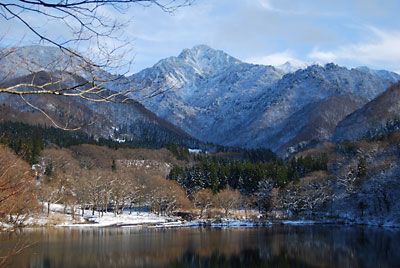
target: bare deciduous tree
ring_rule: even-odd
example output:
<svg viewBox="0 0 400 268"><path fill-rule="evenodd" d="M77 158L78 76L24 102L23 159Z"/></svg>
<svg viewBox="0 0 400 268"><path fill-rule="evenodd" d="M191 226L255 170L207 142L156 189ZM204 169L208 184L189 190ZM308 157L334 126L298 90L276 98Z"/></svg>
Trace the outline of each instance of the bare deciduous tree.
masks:
<svg viewBox="0 0 400 268"><path fill-rule="evenodd" d="M180 7L190 5L193 0L62 0L58 1L44 0L15 0L15 1L0 1L0 21L4 23L13 23L26 29L39 44L50 45L58 49L62 52L60 57L51 60L51 64L44 66L38 66L32 69L32 64L25 62L25 69L31 72L31 76L22 81L13 79L16 75L13 68L0 75L0 93L19 96L27 105L43 114L51 121L54 126L64 129L79 129L81 126L71 128L67 123L61 125L41 107L34 103L28 96L46 94L70 97L75 97L94 102L114 102L125 103L141 101L161 93L161 87L150 86L154 80L161 81L163 77L151 78L140 83L127 79L122 75L113 75L109 73L128 73L132 60L127 53L132 50L132 42L123 31L130 18L124 19L124 12L134 5L149 6L156 6L166 12L171 13ZM0 49L0 62L13 57L17 51L16 47ZM50 34L42 25L47 22L64 34ZM108 85L112 82L120 88L115 91L109 90ZM24 64L25 58L20 56L16 66ZM44 79L40 78L40 71L44 71L49 76ZM7 33L3 33L3 38L7 39Z"/></svg>
<svg viewBox="0 0 400 268"><path fill-rule="evenodd" d="M34 198L34 183L33 174L28 164L16 156L7 148L0 146L0 217L0 221L17 224L24 220L22 217L28 213L36 204Z"/></svg>
<svg viewBox="0 0 400 268"><path fill-rule="evenodd" d="M240 204L241 196L240 192L237 190L233 190L228 188L219 192L216 196L217 203L220 207L220 208L224 210L225 217L227 217L229 213L229 211L233 209L238 208L239 204Z"/></svg>
<svg viewBox="0 0 400 268"><path fill-rule="evenodd" d="M34 178L33 173L30 169L29 165L15 155L7 148L0 146L0 222L3 222L16 225L23 223L26 216L30 215L30 212L38 206L35 198L34 185ZM20 241L4 255L0 255L0 267L6 265L11 256L17 255L23 250L32 244L25 241ZM1 225L0 227L0 231L3 231Z"/></svg>
<svg viewBox="0 0 400 268"><path fill-rule="evenodd" d="M176 182L168 180L161 178L155 178L147 185L148 189L148 198L151 208L159 214L168 214L178 209L190 207L190 202L187 198L185 192L181 186Z"/></svg>
<svg viewBox="0 0 400 268"><path fill-rule="evenodd" d="M202 218L203 214L203 212L210 208L210 207L214 205L215 201L214 200L214 196L211 190L209 189L203 189L198 191L193 194L193 202L196 208L200 209L200 218Z"/></svg>

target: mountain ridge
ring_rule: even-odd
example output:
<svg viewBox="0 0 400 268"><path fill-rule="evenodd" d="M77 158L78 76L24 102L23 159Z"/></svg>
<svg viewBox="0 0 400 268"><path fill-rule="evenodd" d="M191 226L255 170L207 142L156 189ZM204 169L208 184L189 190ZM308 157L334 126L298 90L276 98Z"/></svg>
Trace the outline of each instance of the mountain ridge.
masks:
<svg viewBox="0 0 400 268"><path fill-rule="evenodd" d="M236 61L232 64L228 60L221 65L214 66L214 71L195 76L195 70L202 69L192 65L197 61L192 59L188 65L181 61L176 65L177 56L161 60L164 69L160 69L158 64L144 70L149 76L163 76L168 81L172 81L176 78L175 73L179 73L178 87L173 91L168 91L165 95L155 99L145 100L144 105L158 115L181 127L190 134L199 139L230 146L246 146L252 148L263 146L271 148L276 151L284 151L281 147L286 144L289 140L277 140L275 144L267 141L273 136L285 136L278 132L288 119L293 116L309 103L317 102L332 96L347 96L351 98L357 98L356 102L362 105L372 100L400 77L396 73L369 72L365 70L349 69L330 63L323 66L317 65L309 66L305 69L300 69L293 73L286 73L272 66L255 65ZM344 114L339 112L334 121L338 122L359 106L353 106ZM187 49L182 53L189 56L198 55L196 46L194 52ZM218 52L207 47L208 57ZM320 137L321 141L329 138L325 134ZM329 127L329 136L334 131ZM144 76L139 72L136 77Z"/></svg>
<svg viewBox="0 0 400 268"><path fill-rule="evenodd" d="M253 148L268 147L282 155L299 148L305 148L319 144L331 138L336 124L383 92L393 83L400 80L400 75L384 70L377 71L364 67L350 69L331 63L322 66L317 64L298 69L294 72L286 72L274 66L245 63L220 50L215 50L206 45L199 45L189 49L185 49L177 56L162 59L154 65L128 77L123 77L118 83L111 81L104 84L112 91L124 90L131 85L147 85L150 90L160 90L161 94L141 102L144 108L163 120L176 126L188 135L204 142L210 142L223 145ZM127 109L116 108L112 104L110 116L116 121L112 124L127 124L134 116L128 114L139 112ZM88 103L90 109L105 115L107 108ZM146 91L140 91L133 97L144 98ZM0 60L0 66L8 63ZM38 57L34 57L26 62L33 61Z"/></svg>

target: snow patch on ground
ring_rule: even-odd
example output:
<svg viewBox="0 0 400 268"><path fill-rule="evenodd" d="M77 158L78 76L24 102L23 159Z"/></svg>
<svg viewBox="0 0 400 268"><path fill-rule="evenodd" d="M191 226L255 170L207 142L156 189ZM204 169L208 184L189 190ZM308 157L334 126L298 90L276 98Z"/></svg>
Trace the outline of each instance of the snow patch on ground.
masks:
<svg viewBox="0 0 400 268"><path fill-rule="evenodd" d="M104 213L104 215L100 217L96 216L92 216L90 213L84 216L85 219L91 223L79 224L64 224L59 226L68 227L95 227L118 226L134 226L147 225L162 224L172 222L178 222L170 218L156 215L148 212L138 213L134 212L130 215L126 212L120 215L115 215L109 212L108 213Z"/></svg>
<svg viewBox="0 0 400 268"><path fill-rule="evenodd" d="M308 220L292 220L268 221L257 219L239 219L233 218L211 219L198 219L191 221L185 221L179 218L173 217L161 216L148 212L134 212L124 211L124 213L116 215L112 212L103 213L103 216L96 211L93 216L91 210L84 210L83 217L80 210L76 209L74 219L70 210L67 210L68 214L64 214L64 206L56 204L50 204L50 212L47 217L47 205L45 202L42 212L25 220L25 225L29 227L47 226L58 227L78 228L95 227L140 227L163 228L201 227L222 228L250 228L275 225L277 224L292 225L334 224L355 225L353 224L380 226L386 228L396 228L400 227L390 222L383 223L378 224L373 222L362 222L350 221L340 222L333 220L324 220L320 221ZM0 229L12 229L13 226L0 222Z"/></svg>

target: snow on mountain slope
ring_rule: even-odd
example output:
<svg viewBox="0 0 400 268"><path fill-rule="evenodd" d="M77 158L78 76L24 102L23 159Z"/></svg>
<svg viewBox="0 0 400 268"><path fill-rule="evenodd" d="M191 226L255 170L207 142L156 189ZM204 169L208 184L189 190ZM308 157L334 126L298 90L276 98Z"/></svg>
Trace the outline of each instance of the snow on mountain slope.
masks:
<svg viewBox="0 0 400 268"><path fill-rule="evenodd" d="M309 62L305 62L298 60L290 60L292 61L288 61L283 64L276 66L279 69L283 71L285 72L283 73L293 73L297 71L298 70L306 69L308 67L314 65L322 65L315 62L313 63Z"/></svg>
<svg viewBox="0 0 400 268"><path fill-rule="evenodd" d="M183 130L190 135L203 141L208 141L224 145L254 147L269 147L283 155L287 149L318 144L330 138L336 124L349 114L382 93L389 86L400 79L400 75L386 71L377 71L362 67L350 70L333 64L305 66L298 66L288 63L283 70L270 66L258 65L245 63L223 52L204 45L183 50L180 55L161 60L155 65L129 77L123 77L117 82L111 81L105 85L112 90L125 90L133 86L149 88L147 91L137 93L142 97L152 91L165 93L141 102L147 109ZM15 64L12 59L0 61L1 70L0 75L12 70L16 76L39 70L37 65L47 65L51 69L52 57L63 59L63 53L57 54L54 48L42 47L27 47L14 54L24 58L24 66ZM85 104L96 113L107 115L116 124L128 124L135 119L136 110L115 105L105 105Z"/></svg>
<svg viewBox="0 0 400 268"><path fill-rule="evenodd" d="M167 85L173 88L161 96L146 100L143 104L159 116L179 126L193 136L201 140L232 146L267 147L283 152L289 146L296 146L293 141L300 143L309 143L311 138L320 141L328 139L335 128L330 124L321 124L320 135L309 135L304 141L295 138L307 129L312 129L311 123L303 124L301 120L316 123L309 119L315 106L322 107L325 102L331 108L314 110L320 113L330 113L330 119L336 123L355 110L381 93L400 76L384 76L355 69L350 70L333 64L328 64L324 66L314 65L302 70L286 74L282 71L271 66L255 65L244 63L220 51L201 45L189 50L185 50L178 56L162 60L154 66L130 77L139 81L145 77L163 77ZM349 102L340 102L346 106L334 105L327 99L332 96L338 96L343 99L349 98ZM342 107L340 111L335 108Z"/></svg>
<svg viewBox="0 0 400 268"><path fill-rule="evenodd" d="M400 83L398 83L393 85L387 90L376 98L351 114L347 116L344 120L339 123L334 132L332 139L335 143L346 139L351 140L359 139L365 137L373 137L378 134L387 130L384 128L393 128L400 129Z"/></svg>
<svg viewBox="0 0 400 268"><path fill-rule="evenodd" d="M361 66L356 68L355 69L365 73L380 77L381 78L396 81L400 80L400 75L396 73L384 70L374 70L369 68L365 66Z"/></svg>
<svg viewBox="0 0 400 268"><path fill-rule="evenodd" d="M276 143L270 141L272 135L279 135L282 127L282 123L308 104L320 101L332 96L355 96L359 97L358 102L363 104L371 100L386 89L391 84L391 80L386 80L355 70L351 70L332 64L328 64L323 67L314 65L304 70L300 70L293 74L285 75L279 82L274 85L275 92L279 92L276 96L266 95L263 96L265 109L260 113L260 117L251 124L250 128L254 133L262 133L255 138L246 137L246 132L242 139L250 141L249 146L253 147L261 143L266 142L270 148L277 150L282 144L289 140L281 140ZM335 120L341 120L341 118Z"/></svg>
<svg viewBox="0 0 400 268"><path fill-rule="evenodd" d="M158 115L182 127L191 135L195 134L199 139L227 144L228 133L232 131L236 132L238 128L243 127L242 123L255 116L253 106L249 99L256 100L261 97L264 89L277 81L283 76L283 72L271 66L254 65L241 62L221 51L217 51L203 45L199 45L190 50L186 49L177 57L171 57L161 61L151 68L144 70L130 78L140 81L145 77L158 77L163 76L168 86L172 87L168 92L160 96L144 101L143 104Z"/></svg>
<svg viewBox="0 0 400 268"><path fill-rule="evenodd" d="M119 131L126 139L144 143L154 146L163 145L170 141L175 142L180 141L190 143L193 139L178 127L174 126L164 119L158 117L139 103L133 103L91 102L78 97L72 97L58 96L51 94L33 94L25 97L29 102L38 107L48 115L59 125L65 127L70 128L83 127L79 130L84 132L97 139L98 137L110 138L114 138L117 131L124 127L124 132ZM26 104L18 95L8 94L0 94L0 104L2 103L4 107L9 106L9 109L3 109L0 114L0 119L3 118L35 125L42 124L53 125L44 115ZM50 79L57 76L57 72L49 73L41 71L37 73L8 80L2 86L10 86L21 83L33 83L39 85L48 83ZM71 81L69 79L59 84L63 87L67 87ZM73 76L80 84L85 80L81 77ZM18 118L22 111L25 118ZM156 134L158 136L150 136Z"/></svg>

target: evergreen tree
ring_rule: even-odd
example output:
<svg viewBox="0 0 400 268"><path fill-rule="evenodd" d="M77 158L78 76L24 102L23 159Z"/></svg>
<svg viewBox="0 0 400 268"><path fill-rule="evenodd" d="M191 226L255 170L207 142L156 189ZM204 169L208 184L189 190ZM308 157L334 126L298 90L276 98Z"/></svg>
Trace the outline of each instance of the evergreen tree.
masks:
<svg viewBox="0 0 400 268"><path fill-rule="evenodd" d="M116 171L116 164L114 159L113 158L111 167L112 171Z"/></svg>
<svg viewBox="0 0 400 268"><path fill-rule="evenodd" d="M362 178L366 176L367 172L367 163L365 158L360 158L358 162L357 169L357 176L358 178Z"/></svg>

